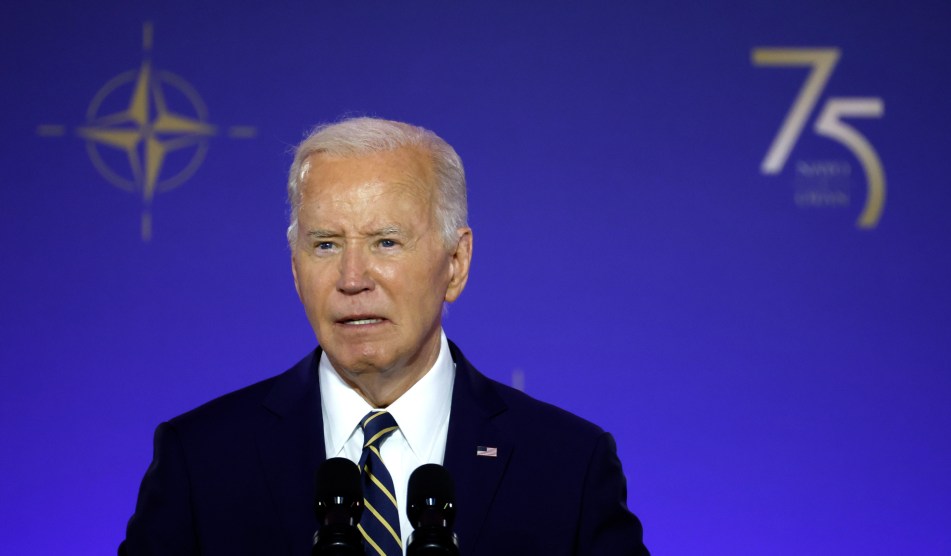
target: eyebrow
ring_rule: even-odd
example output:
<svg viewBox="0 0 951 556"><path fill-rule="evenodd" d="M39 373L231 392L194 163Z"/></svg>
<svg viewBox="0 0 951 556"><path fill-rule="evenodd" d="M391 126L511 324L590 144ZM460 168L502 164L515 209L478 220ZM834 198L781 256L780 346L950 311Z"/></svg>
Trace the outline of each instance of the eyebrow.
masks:
<svg viewBox="0 0 951 556"><path fill-rule="evenodd" d="M341 235L336 232L324 229L314 229L307 232L307 237L314 239L322 239L339 237Z"/></svg>
<svg viewBox="0 0 951 556"><path fill-rule="evenodd" d="M367 234L368 237L377 237L395 235L400 236L404 235L403 231L399 226L393 225L387 225L389 226L384 226ZM312 239L325 239L342 237L343 234L339 232L326 229L321 229L317 229L309 230L306 235Z"/></svg>
<svg viewBox="0 0 951 556"><path fill-rule="evenodd" d="M371 233L370 236L377 237L381 236L396 235L403 235L402 230L400 227L393 225L388 225L390 226L385 226Z"/></svg>

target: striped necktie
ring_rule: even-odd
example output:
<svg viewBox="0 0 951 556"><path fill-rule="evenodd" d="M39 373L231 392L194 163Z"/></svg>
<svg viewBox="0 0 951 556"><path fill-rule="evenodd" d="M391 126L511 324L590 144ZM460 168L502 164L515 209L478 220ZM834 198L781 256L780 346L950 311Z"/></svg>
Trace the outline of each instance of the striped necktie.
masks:
<svg viewBox="0 0 951 556"><path fill-rule="evenodd" d="M380 448L385 439L399 427L394 418L385 411L370 412L360 424L364 434L364 446L360 461L363 484L365 511L358 526L366 542L366 554L370 556L399 556L403 555L399 515L392 478L386 468L380 454Z"/></svg>

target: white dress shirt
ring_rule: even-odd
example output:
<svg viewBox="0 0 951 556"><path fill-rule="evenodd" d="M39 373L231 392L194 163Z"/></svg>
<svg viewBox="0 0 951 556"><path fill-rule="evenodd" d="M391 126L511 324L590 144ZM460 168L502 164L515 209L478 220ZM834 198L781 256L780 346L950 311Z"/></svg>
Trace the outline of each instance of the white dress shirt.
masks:
<svg viewBox="0 0 951 556"><path fill-rule="evenodd" d="M442 464L444 460L455 371L445 333L441 330L440 349L433 367L412 387L386 409L394 418L400 428L384 440L381 451L382 458L393 480L399 512L404 555L412 528L406 513L408 479L418 466L429 463ZM326 457L344 457L358 464L364 441L360 421L374 408L340 378L326 354L322 352L319 364L319 378Z"/></svg>

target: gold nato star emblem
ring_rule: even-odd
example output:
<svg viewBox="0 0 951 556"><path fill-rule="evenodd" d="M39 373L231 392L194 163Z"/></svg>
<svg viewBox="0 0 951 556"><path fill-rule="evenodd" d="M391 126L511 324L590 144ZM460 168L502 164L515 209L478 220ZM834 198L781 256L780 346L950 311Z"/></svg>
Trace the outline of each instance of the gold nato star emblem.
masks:
<svg viewBox="0 0 951 556"><path fill-rule="evenodd" d="M139 68L122 73L107 82L95 95L87 111L86 124L76 129L76 134L85 140L88 154L94 166L105 179L118 188L138 194L143 204L141 226L142 240L150 241L152 233L151 206L155 195L175 188L189 179L203 162L210 139L217 134L217 127L209 123L206 106L194 88L182 78L170 72L155 69L149 57L152 45L152 26L146 22L143 34L144 58ZM248 126L231 126L226 134L232 138L251 138L257 130ZM65 134L65 125L38 125L37 133L44 136L60 136Z"/></svg>

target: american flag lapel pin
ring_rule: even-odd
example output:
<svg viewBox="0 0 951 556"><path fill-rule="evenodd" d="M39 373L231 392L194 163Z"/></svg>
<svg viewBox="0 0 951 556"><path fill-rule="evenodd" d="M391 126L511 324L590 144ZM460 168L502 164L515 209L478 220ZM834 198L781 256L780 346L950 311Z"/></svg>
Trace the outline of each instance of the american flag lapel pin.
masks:
<svg viewBox="0 0 951 556"><path fill-rule="evenodd" d="M477 446L476 455L482 457L490 457L494 458L498 456L498 451L497 447L483 446Z"/></svg>

